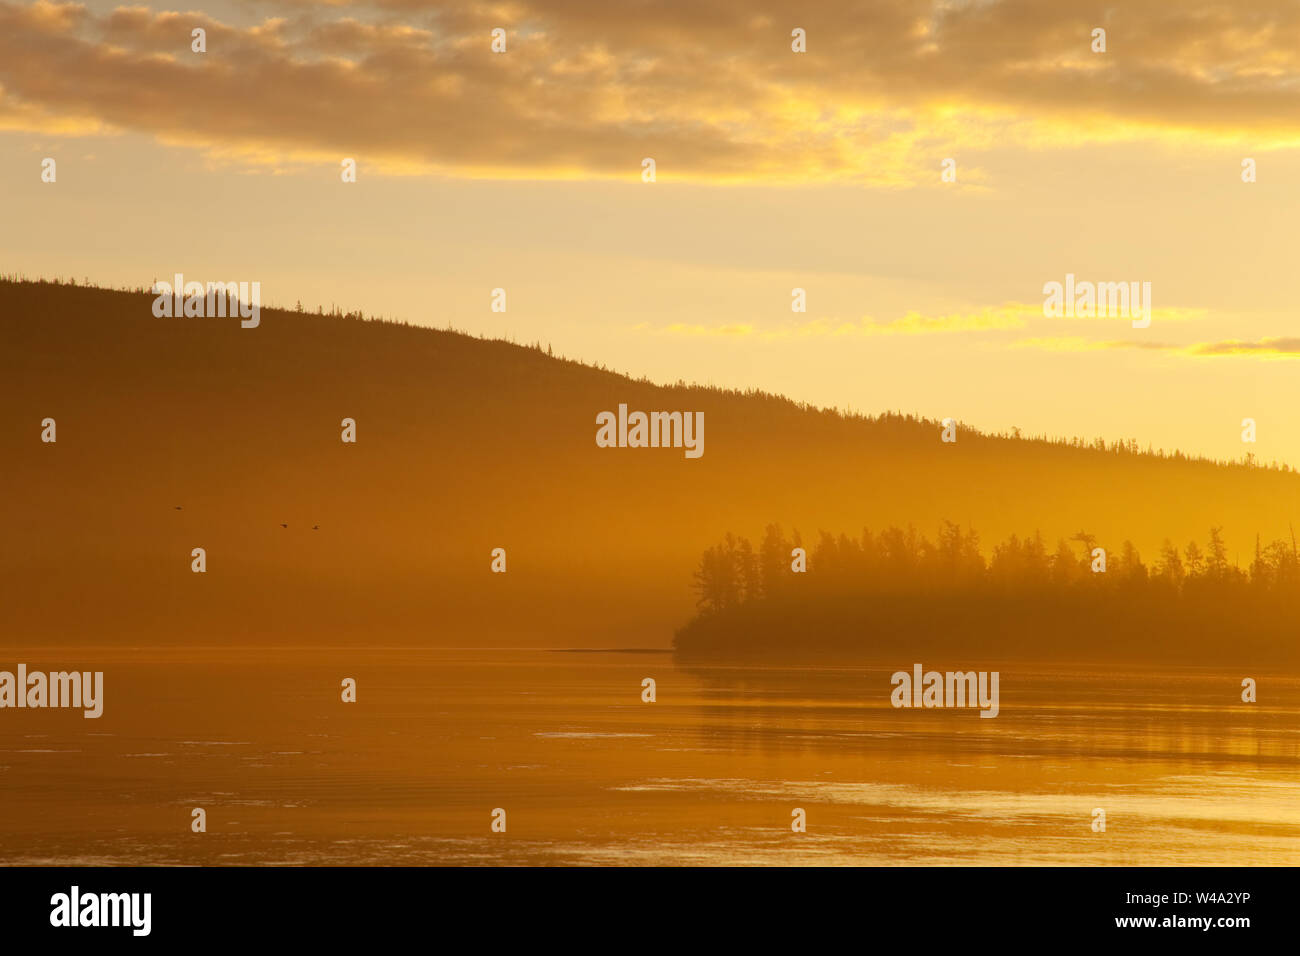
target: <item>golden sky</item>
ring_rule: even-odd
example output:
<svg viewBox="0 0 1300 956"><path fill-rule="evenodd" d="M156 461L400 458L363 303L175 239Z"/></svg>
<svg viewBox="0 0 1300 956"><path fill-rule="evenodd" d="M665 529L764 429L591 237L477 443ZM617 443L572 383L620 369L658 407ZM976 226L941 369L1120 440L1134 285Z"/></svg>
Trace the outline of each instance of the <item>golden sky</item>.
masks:
<svg viewBox="0 0 1300 956"><path fill-rule="evenodd" d="M873 412L892 408L999 430L1121 438L1232 459L1247 453L1300 465L1300 340L1291 285L1300 163L1300 5L1291 0L1095 3L686 0L659 3L202 0L203 13L153 5L0 2L0 250L6 270L141 286L179 271L194 279L260 281L266 303L335 304L431 325L551 343L557 352L653 379L769 389L803 400ZM1081 280L1151 282L1152 325L1136 330L1127 318L1044 318L1043 286L1072 272ZM340 182L342 158L357 159L358 182ZM1241 443L1241 420L1257 419L1258 443ZM42 158L57 160L57 183L40 181ZM508 312L489 311L496 287L508 290ZM807 290L807 312L790 311L792 288ZM207 53L191 52L193 28L207 30ZM491 52L492 29L506 30L506 53ZM1242 182L1242 159L1255 159L1258 182ZM656 159L656 182L642 182L642 158ZM791 51L793 29L806 30L807 53ZM956 182L940 181L946 158L956 160ZM1094 29L1106 30L1106 52L1092 52Z"/></svg>

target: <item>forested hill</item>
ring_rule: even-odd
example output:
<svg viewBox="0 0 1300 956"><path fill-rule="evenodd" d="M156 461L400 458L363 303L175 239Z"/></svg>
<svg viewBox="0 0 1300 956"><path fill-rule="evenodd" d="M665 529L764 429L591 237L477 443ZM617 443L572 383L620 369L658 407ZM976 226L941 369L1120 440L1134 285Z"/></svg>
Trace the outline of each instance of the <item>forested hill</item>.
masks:
<svg viewBox="0 0 1300 956"><path fill-rule="evenodd" d="M39 643L209 643L666 646L695 608L692 578L702 552L729 531L775 523L815 540L819 531L910 525L931 531L947 518L995 543L1038 530L1049 543L1083 530L1104 542L1129 541L1147 557L1167 538L1181 544L1220 527L1230 564L1250 564L1256 536L1286 540L1300 500L1300 478L1291 472L1145 455L1124 442L1104 447L983 435L962 424L955 444L940 443L938 423L895 414L868 418L805 407L781 397L681 385L659 386L547 354L549 350L358 317L263 309L258 328L241 328L237 318L155 318L150 294L40 283L0 282L0 459L3 463L0 627L16 641ZM704 412L704 454L692 460L678 448L600 448L595 441L597 415L624 403L632 410ZM508 553L506 574L489 570L495 547ZM190 571L195 547L206 550L206 573ZM345 417L356 421L356 443L340 441ZM41 442L46 418L57 421L57 442ZM440 324L434 305L421 321Z"/></svg>
<svg viewBox="0 0 1300 956"><path fill-rule="evenodd" d="M923 654L963 658L1093 662L1146 661L1185 664L1229 662L1262 669L1293 668L1300 660L1300 556L1295 540L1258 541L1247 565L1234 564L1219 528L1210 528L1203 541L1165 542L1145 558L1131 541L1103 542L1085 531L1050 543L1039 533L1014 536L985 548L975 531L944 521L933 538L910 527L836 535L824 533L808 544L770 524L758 544L731 534L703 552L695 577L699 613L676 634L675 648L686 657L833 657L841 662Z"/></svg>

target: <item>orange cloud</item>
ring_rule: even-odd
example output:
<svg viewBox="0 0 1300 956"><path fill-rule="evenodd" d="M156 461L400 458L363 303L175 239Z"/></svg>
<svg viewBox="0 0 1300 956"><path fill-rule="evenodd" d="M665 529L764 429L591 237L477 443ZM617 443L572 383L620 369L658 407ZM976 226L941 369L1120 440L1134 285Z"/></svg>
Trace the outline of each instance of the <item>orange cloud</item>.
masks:
<svg viewBox="0 0 1300 956"><path fill-rule="evenodd" d="M1292 337L1264 338L1258 341L1227 340L1214 342L1179 344L1142 340L1093 340L1081 337L1043 337L1017 340L1011 347L1068 352L1118 350L1128 349L1161 351L1188 357L1220 357L1239 356L1272 359L1300 358L1300 338Z"/></svg>
<svg viewBox="0 0 1300 956"><path fill-rule="evenodd" d="M643 12L598 2L524 0L486 5L470 0L371 0L350 5L304 0L253 2L261 20L235 25L204 14L121 7L99 17L80 4L40 0L32 3L0 2L0 115L48 132L60 123L142 131L229 155L274 156L276 163L353 155L375 168L468 175L638 177L643 156L657 159L660 181L841 180L892 186L938 182L938 161L945 156L1011 143L1037 147L1117 140L1243 141L1258 150L1300 144L1300 6L1289 0L1258 0L1248 8L1227 0L1172 5L1162 0L1133 0L1111 13L1084 2L951 4L924 0L881 0L868 11L842 0L808 0L795 12L768 0L666 0ZM1098 25L1108 30L1108 52L1091 53L1089 32ZM509 32L506 54L490 52L490 31L499 26ZM208 30L208 53L190 52L190 29ZM790 52L793 26L807 30L808 53Z"/></svg>
<svg viewBox="0 0 1300 956"><path fill-rule="evenodd" d="M763 328L749 323L733 323L717 326L675 323L656 329L645 323L635 326L636 330L678 335L730 337L754 337L765 340L816 337L892 335L920 335L946 333L993 332L1021 329L1033 322L1103 323L1130 322L1128 318L1106 317L1045 319L1041 303L1006 302L1000 305L949 314L931 315L911 311L896 319L881 321L868 317L857 320L818 318L778 328ZM1078 337L1019 339L1014 346L1074 351L1124 347L1124 343L1109 343ZM1204 309L1174 308L1152 310L1152 319L1156 322L1179 321L1202 318L1208 314ZM1133 345L1142 349L1148 345Z"/></svg>

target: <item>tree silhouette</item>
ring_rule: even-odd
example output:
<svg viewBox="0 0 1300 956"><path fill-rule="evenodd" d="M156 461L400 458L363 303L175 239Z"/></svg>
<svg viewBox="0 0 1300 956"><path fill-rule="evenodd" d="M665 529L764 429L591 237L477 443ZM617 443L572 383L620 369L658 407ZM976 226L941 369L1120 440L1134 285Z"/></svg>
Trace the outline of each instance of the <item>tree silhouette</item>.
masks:
<svg viewBox="0 0 1300 956"><path fill-rule="evenodd" d="M807 574L794 574L790 564L791 543L776 524L767 525L759 548L731 533L704 552L694 576L701 614L677 634L689 644L719 640L772 645L784 639L798 646L808 632L839 634L834 640L852 642L880 632L882 620L898 633L940 629L936 640L950 639L937 622L955 633L965 630L983 642L1002 641L1022 621L1036 621L1043 632L1080 632L1079 641L1124 641L1139 648L1157 637L1177 642L1191 634L1213 635L1216 646L1224 646L1223 631L1231 627L1234 645L1260 635L1291 636L1300 626L1300 557L1294 542L1257 543L1248 573L1229 564L1221 527L1210 528L1205 549L1193 541L1182 552L1166 538L1150 572L1132 542L1123 541L1103 574L1092 566L1096 537L1080 531L1048 553L1040 532L999 542L985 561L976 532L944 520L933 542L909 527L890 526L876 534L866 528L858 538L822 531L809 556Z"/></svg>

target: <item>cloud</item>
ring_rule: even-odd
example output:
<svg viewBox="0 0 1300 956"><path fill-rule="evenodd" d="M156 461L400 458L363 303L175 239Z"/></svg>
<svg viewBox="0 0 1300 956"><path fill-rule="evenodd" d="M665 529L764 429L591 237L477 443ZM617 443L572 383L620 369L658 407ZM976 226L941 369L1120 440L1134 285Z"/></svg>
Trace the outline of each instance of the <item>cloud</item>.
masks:
<svg viewBox="0 0 1300 956"><path fill-rule="evenodd" d="M1080 352L1122 350L1142 350L1161 351L1178 350L1179 346L1148 340L1100 340L1074 336L1040 337L1017 340L1011 343L1010 348L1060 352Z"/></svg>
<svg viewBox="0 0 1300 956"><path fill-rule="evenodd" d="M1161 351L1191 358L1205 358L1238 356L1272 359L1300 358L1300 338L1292 337L1264 338L1255 342L1236 340L1182 344L1137 339L1131 340L1095 340L1082 337L1042 337L1021 339L1011 343L1011 347L1063 352L1105 351L1110 350L1142 350Z"/></svg>
<svg viewBox="0 0 1300 956"><path fill-rule="evenodd" d="M635 326L636 330L661 334L703 337L757 338L762 340L887 335L908 335L1012 329L1024 327L1027 318L1036 315L1041 318L1042 306L1012 303L975 312L933 316L912 312L891 321L879 322L871 318L852 320L829 318L812 319L777 328L763 328L747 323L732 323L717 326L677 323L655 328L645 323Z"/></svg>
<svg viewBox="0 0 1300 956"><path fill-rule="evenodd" d="M656 158L660 181L846 181L888 186L938 182L938 159L998 145L1058 146L1103 141L1249 142L1254 150L1300 144L1300 4L1287 0L1168 3L1163 0L1132 0L1109 14L1082 0L957 3L926 0L882 0L867 7L844 0L807 0L794 12L773 0L669 0L647 7L574 0L514 0L492 5L469 0L371 0L350 4L279 0L239 5L246 23L131 5L98 16L79 3L0 1L0 115L8 126L126 129L231 155L274 156L277 163L357 156L365 168L439 172L458 176L611 177L638 182L642 157ZM1092 54L1089 35L1096 25L1108 29L1108 53ZM190 53L190 30L199 25L208 31L208 53ZM507 29L508 53L490 53L490 30ZM793 26L807 30L808 53L790 52Z"/></svg>
<svg viewBox="0 0 1300 956"><path fill-rule="evenodd" d="M881 321L866 316L858 320L818 318L774 328L764 328L748 323L732 323L718 326L678 323L656 328L642 322L634 329L662 334L706 337L755 338L765 340L823 337L898 335L914 336L947 333L993 332L1023 329L1033 322L1095 323L1132 322L1128 317L1044 318L1042 303L1007 302L1000 305L931 316L913 310L893 320ZM1019 339L1014 346L1078 351L1109 348L1113 344L1079 337ZM1153 322L1180 321L1203 318L1208 310L1174 307L1152 310ZM1125 343L1114 343L1114 347L1123 347ZM1142 344L1133 344L1138 348L1150 347Z"/></svg>
<svg viewBox="0 0 1300 956"><path fill-rule="evenodd" d="M867 327L877 334L928 334L948 332L988 331L1023 328L1031 319L1042 317L1042 304L1007 303L1001 306L974 312L929 316L913 311L898 319L882 324L873 323Z"/></svg>
<svg viewBox="0 0 1300 956"><path fill-rule="evenodd" d="M1225 356L1253 356L1271 358L1300 357L1300 337L1274 337L1252 342L1233 340L1196 344L1185 348L1185 354L1204 357Z"/></svg>

